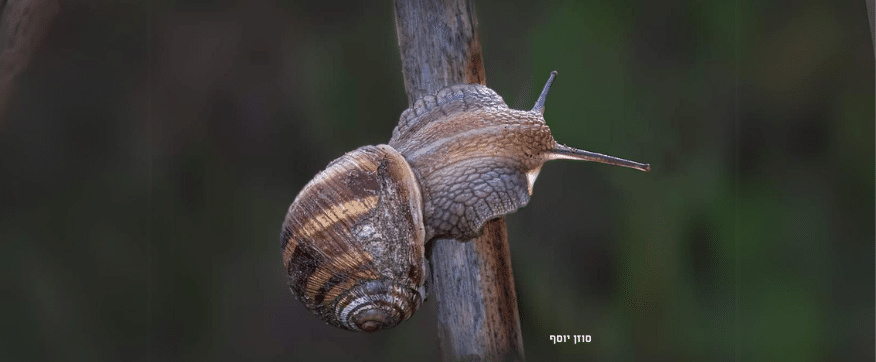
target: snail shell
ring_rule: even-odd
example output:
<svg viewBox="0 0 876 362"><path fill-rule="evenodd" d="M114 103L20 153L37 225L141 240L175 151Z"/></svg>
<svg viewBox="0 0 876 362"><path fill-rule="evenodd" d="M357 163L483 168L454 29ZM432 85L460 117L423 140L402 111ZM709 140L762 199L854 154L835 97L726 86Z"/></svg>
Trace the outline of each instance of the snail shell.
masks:
<svg viewBox="0 0 876 362"><path fill-rule="evenodd" d="M362 147L346 154L333 162L304 187L290 207L283 225L283 257L291 288L300 301L310 310L332 325L354 331L371 332L392 327L411 316L422 301L424 278L424 233L422 218L422 199L413 172L400 154L387 145Z"/></svg>

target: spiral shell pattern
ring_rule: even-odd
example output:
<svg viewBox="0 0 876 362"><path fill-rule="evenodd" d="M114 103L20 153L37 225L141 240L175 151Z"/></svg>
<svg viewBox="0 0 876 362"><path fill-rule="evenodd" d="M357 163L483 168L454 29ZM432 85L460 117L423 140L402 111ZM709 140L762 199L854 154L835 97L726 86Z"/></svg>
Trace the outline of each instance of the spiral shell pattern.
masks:
<svg viewBox="0 0 876 362"><path fill-rule="evenodd" d="M392 327L411 316L422 301L421 291L424 283L424 231L422 217L422 198L413 172L401 155L388 145L362 147L346 154L333 162L304 187L290 207L283 224L281 247L291 289L307 308L330 324L349 330L371 332Z"/></svg>

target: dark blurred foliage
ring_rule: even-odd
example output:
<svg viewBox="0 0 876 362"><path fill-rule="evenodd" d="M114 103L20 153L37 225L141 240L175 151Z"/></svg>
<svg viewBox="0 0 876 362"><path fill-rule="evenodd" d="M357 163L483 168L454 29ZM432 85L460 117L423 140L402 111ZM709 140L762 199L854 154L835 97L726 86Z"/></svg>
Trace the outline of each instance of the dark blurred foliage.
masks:
<svg viewBox="0 0 876 362"><path fill-rule="evenodd" d="M547 103L546 117L559 142L652 164L651 174L603 165L556 161L544 167L530 205L507 218L525 349L529 360L680 360L801 361L874 360L874 56L864 1L669 1L476 1L488 83L514 108L529 109L551 70L560 72ZM128 361L273 360L437 360L435 305L430 299L412 319L391 330L370 336L337 330L308 314L286 288L279 247L279 228L286 209L300 188L331 160L358 146L386 142L405 104L391 3L204 1L127 1L63 2L61 14L27 71L21 75L0 127L0 261L4 292L1 360ZM591 334L590 344L552 344L549 335Z"/></svg>

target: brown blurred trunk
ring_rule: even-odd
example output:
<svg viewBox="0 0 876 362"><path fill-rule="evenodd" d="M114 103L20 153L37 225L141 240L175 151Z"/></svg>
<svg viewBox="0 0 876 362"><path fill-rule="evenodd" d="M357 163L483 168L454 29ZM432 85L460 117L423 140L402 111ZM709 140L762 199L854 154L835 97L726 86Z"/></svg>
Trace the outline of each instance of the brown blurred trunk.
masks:
<svg viewBox="0 0 876 362"><path fill-rule="evenodd" d="M523 361L524 356L504 217L486 223L482 236L468 242L446 239L433 240L430 245L431 287L430 293L438 302L439 336L444 361ZM460 83L475 83L486 84L480 45L477 34L477 23L473 5L470 0L395 0L396 25L405 86L410 106L421 96L431 94L448 85Z"/></svg>
<svg viewBox="0 0 876 362"><path fill-rule="evenodd" d="M0 121L3 120L16 78L27 66L31 57L39 47L60 10L60 6L57 0L7 0L2 6L0 18Z"/></svg>

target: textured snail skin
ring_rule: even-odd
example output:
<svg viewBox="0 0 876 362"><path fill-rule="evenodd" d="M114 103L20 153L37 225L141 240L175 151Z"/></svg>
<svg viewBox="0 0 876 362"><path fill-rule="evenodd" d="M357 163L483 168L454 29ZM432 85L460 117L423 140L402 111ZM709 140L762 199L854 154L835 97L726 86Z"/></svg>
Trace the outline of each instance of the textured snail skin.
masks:
<svg viewBox="0 0 876 362"><path fill-rule="evenodd" d="M511 110L496 92L484 86L476 84L463 84L444 88L435 95L422 98L402 114L389 145L403 154L418 176L424 199L424 216L427 240L437 237L450 237L465 241L477 236L486 221L510 213L527 204L532 193L532 185L543 163L553 158L551 152L557 145L540 111Z"/></svg>
<svg viewBox="0 0 876 362"><path fill-rule="evenodd" d="M422 218L421 196L413 172L400 154L387 145L362 147L346 154L333 162L304 187L290 207L283 225L282 238L283 259L289 278L290 287L298 298L311 311L332 325L350 330L371 332L392 327L411 316L422 301L421 291L424 283L424 233Z"/></svg>

